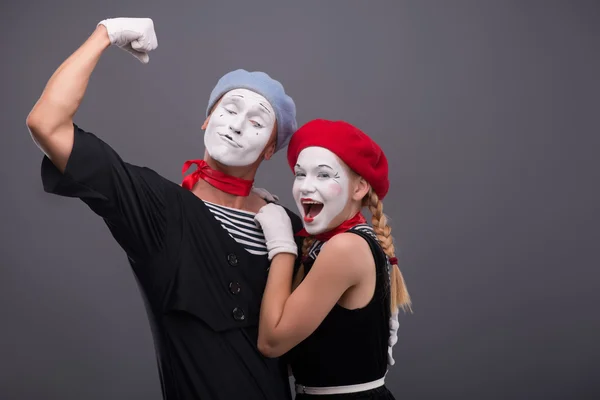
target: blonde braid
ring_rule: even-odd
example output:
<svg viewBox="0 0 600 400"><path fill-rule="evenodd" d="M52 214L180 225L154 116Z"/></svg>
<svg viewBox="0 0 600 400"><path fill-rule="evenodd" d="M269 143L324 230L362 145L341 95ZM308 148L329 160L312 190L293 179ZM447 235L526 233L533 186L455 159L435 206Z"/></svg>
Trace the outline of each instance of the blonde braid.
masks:
<svg viewBox="0 0 600 400"><path fill-rule="evenodd" d="M372 224L378 240L386 255L391 259L395 259L395 250L391 233L391 228L388 224L386 215L383 212L383 205L376 193L371 189L369 193L365 198L365 202L372 214ZM411 301L403 276L396 261L392 266L390 277L391 285L391 308L393 313L399 307L406 311L408 310L412 312Z"/></svg>
<svg viewBox="0 0 600 400"><path fill-rule="evenodd" d="M292 290L295 290L301 283L305 276L304 260L308 255L308 251L312 245L315 241L315 238L312 236L307 236L303 241L301 256L304 259L298 270L294 278L293 283Z"/></svg>

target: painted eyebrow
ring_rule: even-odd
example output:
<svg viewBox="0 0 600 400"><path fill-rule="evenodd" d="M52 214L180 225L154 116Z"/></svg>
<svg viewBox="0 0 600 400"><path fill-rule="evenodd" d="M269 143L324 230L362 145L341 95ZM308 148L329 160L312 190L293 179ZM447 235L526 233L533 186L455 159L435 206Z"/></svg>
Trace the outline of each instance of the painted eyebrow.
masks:
<svg viewBox="0 0 600 400"><path fill-rule="evenodd" d="M333 168L329 166L324 164L320 164L320 165L317 166L319 167L323 167L331 169L333 172Z"/></svg>
<svg viewBox="0 0 600 400"><path fill-rule="evenodd" d="M237 98L241 98L244 99L244 96L235 94L231 95L226 96L223 101L227 102L227 101L238 104L240 103L240 100Z"/></svg>
<svg viewBox="0 0 600 400"><path fill-rule="evenodd" d="M266 106L264 104L260 103L259 104L270 114L270 112Z"/></svg>
<svg viewBox="0 0 600 400"><path fill-rule="evenodd" d="M266 106L261 103L259 103L261 107L253 106L252 109L255 110L254 112L271 121L273 117L271 113L267 108ZM266 110L266 114L265 112Z"/></svg>

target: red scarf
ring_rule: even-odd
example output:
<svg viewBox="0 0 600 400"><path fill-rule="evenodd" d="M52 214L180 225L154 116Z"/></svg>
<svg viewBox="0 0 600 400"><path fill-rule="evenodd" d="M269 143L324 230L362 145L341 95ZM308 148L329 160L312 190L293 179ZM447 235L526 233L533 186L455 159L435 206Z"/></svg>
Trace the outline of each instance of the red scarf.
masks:
<svg viewBox="0 0 600 400"><path fill-rule="evenodd" d="M231 176L222 172L213 169L203 160L189 160L184 163L182 170L182 174L184 178L181 186L191 191L200 178L202 179L214 187L226 193L238 196L248 196L253 186L253 180L247 180L240 178ZM185 173L192 164L198 165L198 169L190 175L185 176Z"/></svg>
<svg viewBox="0 0 600 400"><path fill-rule="evenodd" d="M328 240L332 237L340 233L342 233L357 225L365 223L367 221L360 211L352 218L345 221L337 227L329 231L325 232L315 235L316 239L323 242ZM296 234L299 236L304 236L302 237L311 236L304 228Z"/></svg>

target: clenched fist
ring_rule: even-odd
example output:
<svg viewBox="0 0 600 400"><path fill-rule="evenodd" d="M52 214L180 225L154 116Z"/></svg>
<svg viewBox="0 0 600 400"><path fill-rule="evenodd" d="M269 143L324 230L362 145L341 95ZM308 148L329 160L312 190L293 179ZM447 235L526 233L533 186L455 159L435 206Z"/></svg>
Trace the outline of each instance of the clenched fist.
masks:
<svg viewBox="0 0 600 400"><path fill-rule="evenodd" d="M111 19L105 19L97 24L102 25L106 28L111 44L115 45L129 52L144 64L149 62L149 52L157 48L158 43L152 19L148 18L115 18Z"/></svg>

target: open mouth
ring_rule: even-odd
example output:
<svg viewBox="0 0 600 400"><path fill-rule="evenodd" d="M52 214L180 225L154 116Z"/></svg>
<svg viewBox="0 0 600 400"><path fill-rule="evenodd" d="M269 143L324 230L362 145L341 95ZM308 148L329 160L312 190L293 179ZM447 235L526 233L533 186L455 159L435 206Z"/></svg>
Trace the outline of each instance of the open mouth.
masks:
<svg viewBox="0 0 600 400"><path fill-rule="evenodd" d="M242 146L233 139L230 135L226 134L222 134L218 132L217 133L222 140L231 145L237 148L242 148Z"/></svg>
<svg viewBox="0 0 600 400"><path fill-rule="evenodd" d="M307 198L302 198L301 201L304 213L304 221L309 223L313 221L316 216L320 213L323 208L323 203Z"/></svg>

